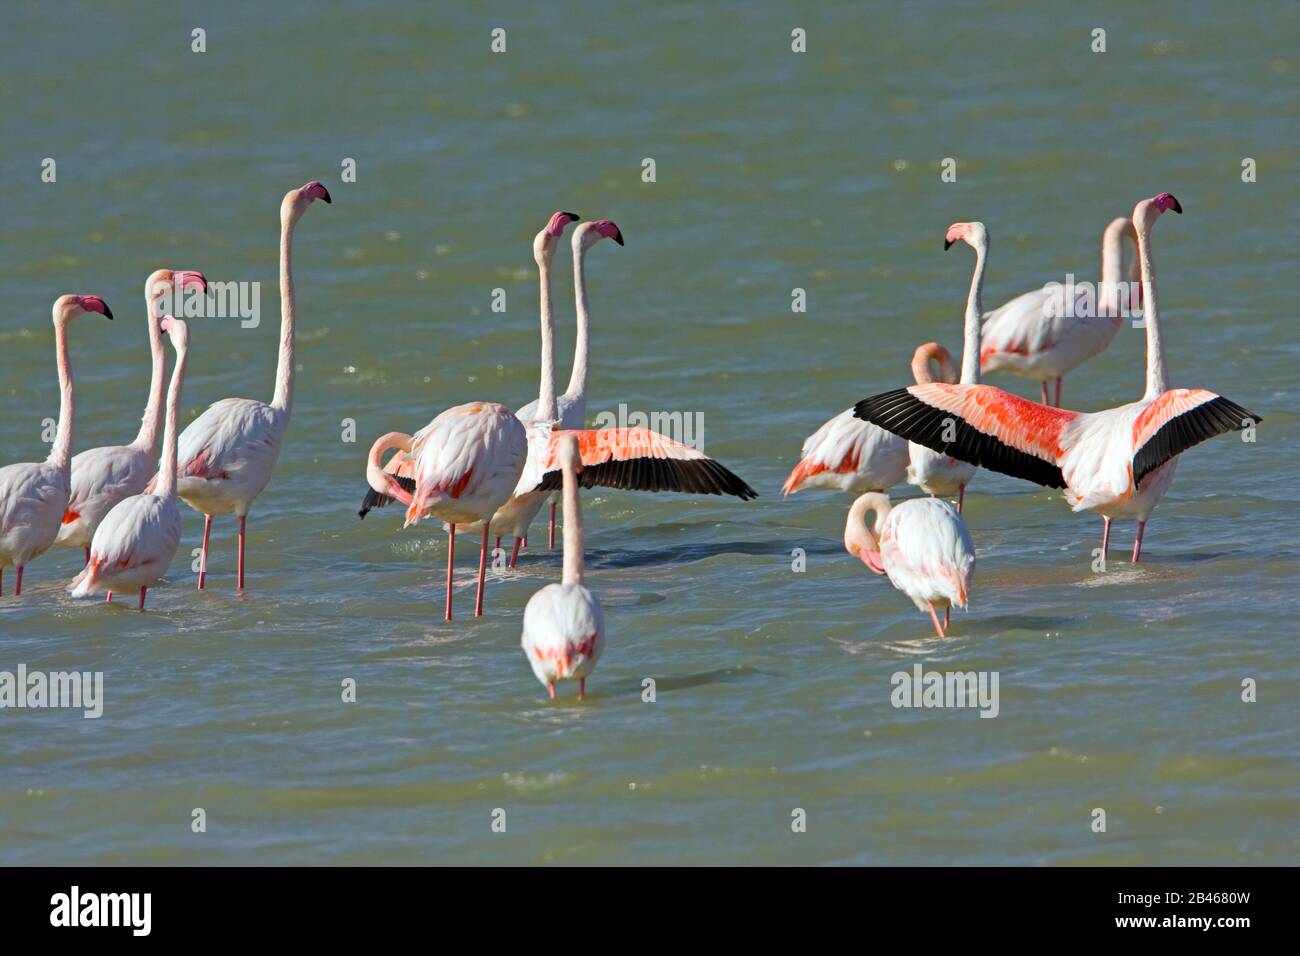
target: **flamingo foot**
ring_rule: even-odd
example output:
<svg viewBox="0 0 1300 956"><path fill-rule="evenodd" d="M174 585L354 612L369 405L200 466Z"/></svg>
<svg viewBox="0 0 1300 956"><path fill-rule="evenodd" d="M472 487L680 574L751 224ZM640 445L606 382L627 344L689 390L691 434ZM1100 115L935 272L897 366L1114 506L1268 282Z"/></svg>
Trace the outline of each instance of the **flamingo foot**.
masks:
<svg viewBox="0 0 1300 956"><path fill-rule="evenodd" d="M556 510L556 502L552 501L550 504L548 540L548 549L554 550L555 544Z"/></svg>
<svg viewBox="0 0 1300 956"><path fill-rule="evenodd" d="M509 568L513 569L516 567L522 539L516 536L514 542L512 553L509 563Z"/></svg>
<svg viewBox="0 0 1300 956"><path fill-rule="evenodd" d="M206 573L206 564L212 517L209 513L204 515L204 528L200 559L200 565L197 589L201 590L205 589Z"/></svg>
<svg viewBox="0 0 1300 956"><path fill-rule="evenodd" d="M946 635L942 626L941 626L932 603L928 604L928 608L937 636L943 639Z"/></svg>
<svg viewBox="0 0 1300 956"><path fill-rule="evenodd" d="M1131 559L1131 563L1135 564L1139 562L1141 547L1146 521L1139 521L1137 525L1137 531Z"/></svg>

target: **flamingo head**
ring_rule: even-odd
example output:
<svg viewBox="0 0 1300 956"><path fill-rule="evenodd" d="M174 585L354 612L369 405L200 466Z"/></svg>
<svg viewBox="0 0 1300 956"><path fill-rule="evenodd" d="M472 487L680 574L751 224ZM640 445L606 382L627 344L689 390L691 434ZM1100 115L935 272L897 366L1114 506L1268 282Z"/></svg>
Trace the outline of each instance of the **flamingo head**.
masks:
<svg viewBox="0 0 1300 956"><path fill-rule="evenodd" d="M175 302L187 289L194 288L207 292L207 282L203 274L197 271L160 269L150 274L146 282L146 298L151 307L161 306L160 311L165 313L173 311L172 307Z"/></svg>
<svg viewBox="0 0 1300 956"><path fill-rule="evenodd" d="M165 315L160 324L160 329L170 337L173 345L178 353L188 347L188 330L187 323L171 315Z"/></svg>
<svg viewBox="0 0 1300 956"><path fill-rule="evenodd" d="M978 221L971 222L960 222L950 225L945 236L944 249L947 250L958 241L963 241L976 250L987 249L988 245L988 238L986 229L983 223Z"/></svg>
<svg viewBox="0 0 1300 956"><path fill-rule="evenodd" d="M612 220L604 219L581 224L575 231L572 241L575 250L588 248L604 238L613 239L619 246L624 246L624 239L618 227Z"/></svg>
<svg viewBox="0 0 1300 956"><path fill-rule="evenodd" d="M1140 234L1147 235L1155 222L1162 213L1171 210L1178 214L1183 212L1181 205L1171 193L1164 192L1150 199L1140 201L1135 207L1132 218L1135 229Z"/></svg>
<svg viewBox="0 0 1300 956"><path fill-rule="evenodd" d="M322 200L328 204L332 202L331 196L325 186L318 181L313 180L297 189L290 190L285 196L282 202L281 213L282 220L296 221L311 203L318 199Z"/></svg>
<svg viewBox="0 0 1300 956"><path fill-rule="evenodd" d="M551 216L543 230L538 233L534 241L534 256L539 265L543 265L552 258L565 228L569 223L578 221L580 217L576 214L568 212L558 211Z"/></svg>
<svg viewBox="0 0 1300 956"><path fill-rule="evenodd" d="M89 312L100 313L110 320L114 318L109 307L102 297L95 295L69 295L61 296L55 300L53 311L55 324L64 323L81 314Z"/></svg>

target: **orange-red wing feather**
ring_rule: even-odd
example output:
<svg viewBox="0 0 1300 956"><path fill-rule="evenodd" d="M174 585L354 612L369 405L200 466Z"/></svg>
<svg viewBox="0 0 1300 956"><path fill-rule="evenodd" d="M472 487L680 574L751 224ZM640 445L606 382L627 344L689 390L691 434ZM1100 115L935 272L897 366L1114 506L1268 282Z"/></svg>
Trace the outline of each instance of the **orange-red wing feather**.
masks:
<svg viewBox="0 0 1300 956"><path fill-rule="evenodd" d="M1185 450L1208 439L1262 421L1261 417L1223 397L1203 389L1173 389L1163 393L1141 412L1133 425L1134 456L1132 466L1135 487L1149 473Z"/></svg>

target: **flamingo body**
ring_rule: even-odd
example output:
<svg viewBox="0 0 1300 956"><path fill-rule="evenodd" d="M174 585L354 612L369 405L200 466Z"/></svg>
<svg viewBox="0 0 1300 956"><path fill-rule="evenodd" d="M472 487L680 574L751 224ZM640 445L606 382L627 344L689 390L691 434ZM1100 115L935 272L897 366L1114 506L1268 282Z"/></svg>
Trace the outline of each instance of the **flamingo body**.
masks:
<svg viewBox="0 0 1300 956"><path fill-rule="evenodd" d="M213 403L180 434L178 450L178 494L195 511L209 515L234 513L239 516L247 515L252 503L269 482L280 453L289 419L289 412L256 400L229 397Z"/></svg>
<svg viewBox="0 0 1300 956"><path fill-rule="evenodd" d="M1076 366L1104 351L1113 340L1122 322L1121 315L1098 315L1093 289L1077 286L1073 316L1066 316L1061 295L1045 288L1024 293L984 316L980 360L981 373L1008 372L1037 382L1048 382L1062 377Z"/></svg>
<svg viewBox="0 0 1300 956"><path fill-rule="evenodd" d="M906 476L909 462L908 442L879 427L855 418L851 408L826 422L803 442L800 460L783 485L783 494L789 495L805 489L821 489L854 492L885 490L903 481Z"/></svg>
<svg viewBox="0 0 1300 956"><path fill-rule="evenodd" d="M69 498L70 486L67 470L50 462L14 464L0 468L0 569L11 565L21 567L43 554L56 540Z"/></svg>
<svg viewBox="0 0 1300 956"><path fill-rule="evenodd" d="M594 669L604 646L604 624L602 607L591 591L581 584L551 583L533 594L525 607L521 645L533 671L539 681L553 691L554 683L563 680L584 680Z"/></svg>
<svg viewBox="0 0 1300 956"><path fill-rule="evenodd" d="M165 574L179 546L181 527L180 509L174 498L151 494L139 494L127 498L115 505L99 524L92 539L90 563L74 581L70 593L74 598L101 592L134 592L153 584Z"/></svg>
<svg viewBox="0 0 1300 956"><path fill-rule="evenodd" d="M90 544L96 528L115 505L129 497L144 492L155 470L156 464L149 450L135 445L96 447L79 453L72 458L70 493L56 541L61 546L84 547Z"/></svg>

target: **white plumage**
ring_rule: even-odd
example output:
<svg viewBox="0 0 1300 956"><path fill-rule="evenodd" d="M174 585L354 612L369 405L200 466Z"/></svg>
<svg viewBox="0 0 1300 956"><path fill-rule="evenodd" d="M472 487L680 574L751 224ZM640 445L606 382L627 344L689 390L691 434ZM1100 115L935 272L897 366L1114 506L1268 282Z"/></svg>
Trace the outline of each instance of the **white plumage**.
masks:
<svg viewBox="0 0 1300 956"><path fill-rule="evenodd" d="M908 442L874 425L856 418L851 407L826 422L803 442L801 459L785 482L783 493L788 495L804 489L823 489L853 492L887 489L905 479L909 461Z"/></svg>

